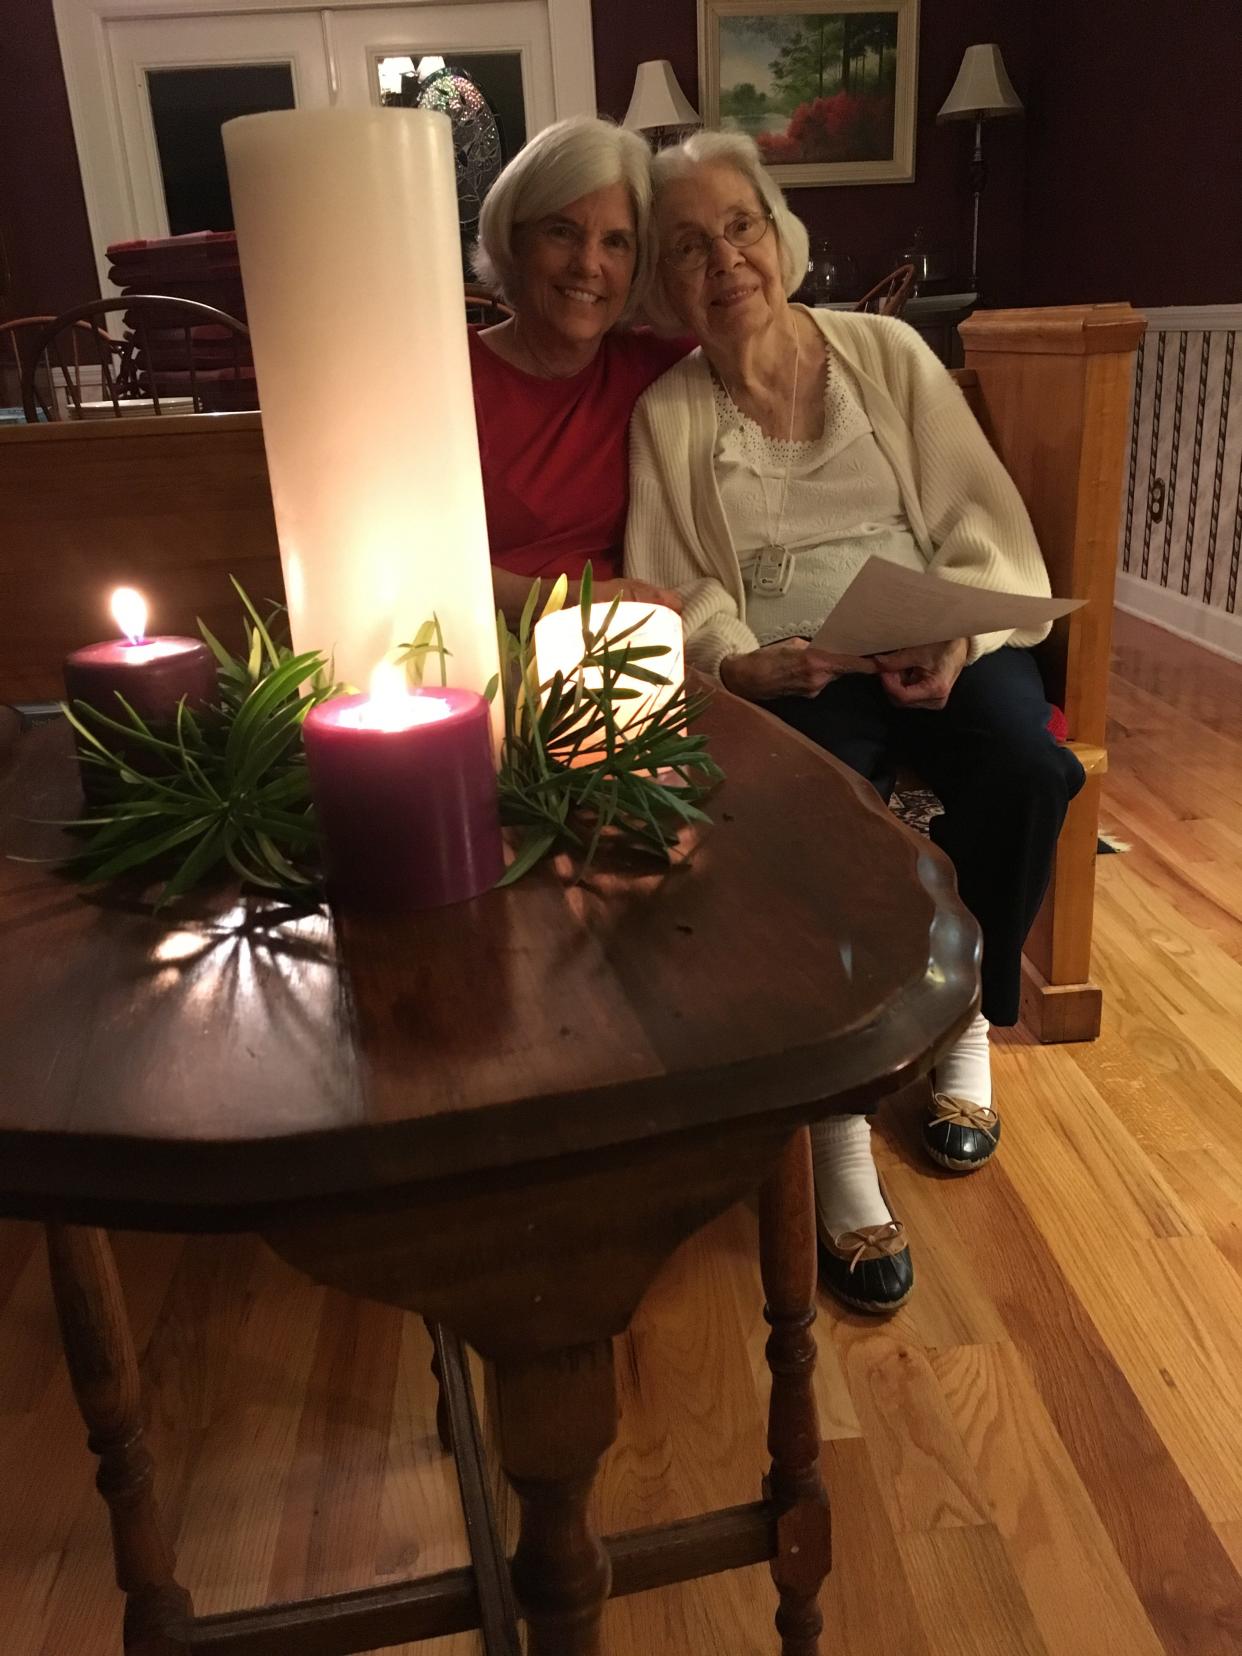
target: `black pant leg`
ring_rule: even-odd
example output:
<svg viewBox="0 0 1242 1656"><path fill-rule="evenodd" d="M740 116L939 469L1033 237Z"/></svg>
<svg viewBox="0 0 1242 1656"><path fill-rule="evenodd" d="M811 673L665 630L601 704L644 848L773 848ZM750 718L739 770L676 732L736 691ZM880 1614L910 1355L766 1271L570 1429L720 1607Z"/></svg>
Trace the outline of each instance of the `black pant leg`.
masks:
<svg viewBox="0 0 1242 1656"><path fill-rule="evenodd" d="M954 863L962 900L979 921L983 937L982 1011L992 1024L1013 1025L1019 1016L1022 947L1047 889L1058 836L1070 801L1083 785L1084 773L1076 757L1051 739L1046 728L1050 710L1033 656L1026 650L1004 648L963 669L945 709L937 712L903 709L896 718L903 755L921 772L946 809L932 824L932 837Z"/></svg>
<svg viewBox="0 0 1242 1656"><path fill-rule="evenodd" d="M897 770L892 712L876 677L854 673L828 683L816 697L785 696L763 703L769 710L871 783L886 803L892 792Z"/></svg>

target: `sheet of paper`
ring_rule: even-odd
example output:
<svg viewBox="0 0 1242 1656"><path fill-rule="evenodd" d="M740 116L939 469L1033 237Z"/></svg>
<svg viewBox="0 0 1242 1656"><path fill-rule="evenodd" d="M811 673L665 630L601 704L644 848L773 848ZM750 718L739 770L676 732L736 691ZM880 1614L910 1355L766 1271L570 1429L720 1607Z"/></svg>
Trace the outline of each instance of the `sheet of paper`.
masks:
<svg viewBox="0 0 1242 1656"><path fill-rule="evenodd" d="M930 573L911 570L877 557L868 558L811 642L815 647L835 654L868 655L996 631L1036 626L1068 614L1082 605L1082 599L1049 599L977 588Z"/></svg>

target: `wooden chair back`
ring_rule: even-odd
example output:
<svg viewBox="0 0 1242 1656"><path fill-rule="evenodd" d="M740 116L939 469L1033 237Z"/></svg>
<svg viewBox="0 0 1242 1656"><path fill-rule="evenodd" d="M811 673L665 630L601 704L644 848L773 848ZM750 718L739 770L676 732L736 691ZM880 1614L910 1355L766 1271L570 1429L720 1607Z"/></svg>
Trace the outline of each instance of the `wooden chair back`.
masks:
<svg viewBox="0 0 1242 1656"><path fill-rule="evenodd" d="M14 387L19 402L23 397L23 383L28 376L35 402L35 418L53 419L59 416L54 367L48 345L37 351L33 348L56 318L49 314L16 318L0 323L0 368ZM105 363L112 377L123 382L122 363L125 351L124 341L113 337L92 321L81 319L65 330L60 367L66 398L80 406L83 390L88 389L83 374L88 370L102 372Z"/></svg>
<svg viewBox="0 0 1242 1656"><path fill-rule="evenodd" d="M256 406L248 327L224 311L198 301L159 295L133 295L94 301L47 321L30 343L22 374L22 402L27 421L58 419L59 409L40 395L35 376L41 359L61 374L68 402L78 418L83 411L81 372L77 367L79 329L83 324L108 344L97 351L103 399L113 418L121 418L136 400L150 400L150 412L159 417L171 402L182 409L187 399L193 411ZM97 326L96 317L122 312L127 335L120 345ZM74 368L66 362L65 340L73 343Z"/></svg>
<svg viewBox="0 0 1242 1656"><path fill-rule="evenodd" d="M473 324L487 326L495 325L513 316L514 312L511 306L494 296L489 289L480 284L465 284L465 304L467 321Z"/></svg>
<svg viewBox="0 0 1242 1656"><path fill-rule="evenodd" d="M911 294L915 278L915 266L910 262L898 267L869 290L853 307L856 312L867 312L889 316L899 316Z"/></svg>

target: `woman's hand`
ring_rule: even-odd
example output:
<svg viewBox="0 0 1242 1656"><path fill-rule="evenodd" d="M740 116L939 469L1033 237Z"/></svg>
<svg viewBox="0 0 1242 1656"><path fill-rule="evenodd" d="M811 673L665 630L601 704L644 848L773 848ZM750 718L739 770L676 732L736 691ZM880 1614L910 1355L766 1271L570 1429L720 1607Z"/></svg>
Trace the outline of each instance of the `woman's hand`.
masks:
<svg viewBox="0 0 1242 1656"><path fill-rule="evenodd" d="M813 698L830 682L848 673L874 674L879 670L870 659L832 655L813 649L805 639L794 638L761 647L754 651L724 658L720 664L720 679L725 688L748 700L763 701L787 695Z"/></svg>
<svg viewBox="0 0 1242 1656"><path fill-rule="evenodd" d="M615 599L665 606L680 614L683 608L683 601L680 593L674 589L666 589L629 577L597 582L593 584L593 602L610 602ZM577 601L579 585L575 582L571 587L571 595L567 601L572 604Z"/></svg>
<svg viewBox="0 0 1242 1656"><path fill-rule="evenodd" d="M880 675L885 692L893 705L939 711L945 707L953 687L966 662L969 651L969 639L960 639L880 654L872 658Z"/></svg>

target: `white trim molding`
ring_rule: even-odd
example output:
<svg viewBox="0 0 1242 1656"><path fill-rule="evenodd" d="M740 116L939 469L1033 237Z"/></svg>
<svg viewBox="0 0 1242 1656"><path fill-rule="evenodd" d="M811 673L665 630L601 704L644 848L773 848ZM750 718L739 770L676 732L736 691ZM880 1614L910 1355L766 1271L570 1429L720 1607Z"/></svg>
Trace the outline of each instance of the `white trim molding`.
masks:
<svg viewBox="0 0 1242 1656"><path fill-rule="evenodd" d="M1143 311L1151 331L1224 332L1242 331L1242 303L1199 306L1152 307Z"/></svg>
<svg viewBox="0 0 1242 1656"><path fill-rule="evenodd" d="M149 171L155 161L134 155L127 146L117 79L127 68L115 60L109 26L124 22L202 22L206 19L300 13L315 21L316 35L322 39L327 102L340 102L334 86L339 68L333 53L333 18L357 11L458 11L475 19L487 8L487 0L334 0L327 6L308 0L52 0L87 211L102 293L111 294L105 248L109 243L153 234L147 188L136 193L133 178L138 169ZM553 109L530 110L537 123L576 114L595 114L596 102L591 0L539 0L547 15Z"/></svg>
<svg viewBox="0 0 1242 1656"><path fill-rule="evenodd" d="M1118 571L1116 579L1116 609L1152 622L1169 632L1236 661L1242 661L1242 615L1207 606L1197 600L1144 581L1133 575Z"/></svg>

